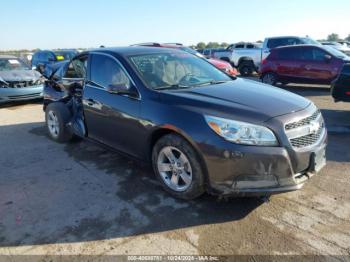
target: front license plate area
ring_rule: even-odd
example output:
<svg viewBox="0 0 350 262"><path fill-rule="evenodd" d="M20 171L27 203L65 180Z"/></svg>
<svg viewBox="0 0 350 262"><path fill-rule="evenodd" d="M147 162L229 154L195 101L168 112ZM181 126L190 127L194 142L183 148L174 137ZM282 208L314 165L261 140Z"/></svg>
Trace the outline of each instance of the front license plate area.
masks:
<svg viewBox="0 0 350 262"><path fill-rule="evenodd" d="M314 160L314 171L319 172L326 164L326 153L324 148L318 151L313 154Z"/></svg>

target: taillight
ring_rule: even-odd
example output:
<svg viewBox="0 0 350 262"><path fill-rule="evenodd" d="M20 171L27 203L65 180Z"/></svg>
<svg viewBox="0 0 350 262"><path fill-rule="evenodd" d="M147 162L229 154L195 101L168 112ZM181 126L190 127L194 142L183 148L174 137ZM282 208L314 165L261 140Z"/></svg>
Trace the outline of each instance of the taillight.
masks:
<svg viewBox="0 0 350 262"><path fill-rule="evenodd" d="M350 92L345 92L347 93L345 94L350 96Z"/></svg>
<svg viewBox="0 0 350 262"><path fill-rule="evenodd" d="M263 59L262 62L263 66L264 65L267 63L267 59Z"/></svg>

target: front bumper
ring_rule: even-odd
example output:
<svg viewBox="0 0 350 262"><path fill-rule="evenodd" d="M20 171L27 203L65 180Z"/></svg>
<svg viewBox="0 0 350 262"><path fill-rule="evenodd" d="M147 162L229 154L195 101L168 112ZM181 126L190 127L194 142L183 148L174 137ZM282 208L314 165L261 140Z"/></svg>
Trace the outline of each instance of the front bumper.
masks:
<svg viewBox="0 0 350 262"><path fill-rule="evenodd" d="M219 137L213 137L206 144L202 143L198 145L203 154L208 173L208 178L209 190L212 194L225 195L268 195L296 190L300 189L305 183L310 178L321 170L325 164L325 150L327 143L327 134L326 129L321 138L313 145L304 149L293 149L287 141L280 141L281 146L276 147L247 146L230 143ZM307 111L303 113L309 114Z"/></svg>
<svg viewBox="0 0 350 262"><path fill-rule="evenodd" d="M41 98L43 97L43 85L38 85L36 86L29 87L15 88L0 88L0 103L4 103L14 101L22 101Z"/></svg>

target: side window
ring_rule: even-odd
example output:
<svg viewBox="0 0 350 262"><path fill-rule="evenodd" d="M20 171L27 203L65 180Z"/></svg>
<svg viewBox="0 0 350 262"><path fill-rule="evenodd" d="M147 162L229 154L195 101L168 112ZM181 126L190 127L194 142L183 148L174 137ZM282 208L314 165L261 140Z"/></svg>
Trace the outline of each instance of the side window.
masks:
<svg viewBox="0 0 350 262"><path fill-rule="evenodd" d="M51 61L55 61L56 59L54 54L50 52L46 53L47 55L47 59L45 60Z"/></svg>
<svg viewBox="0 0 350 262"><path fill-rule="evenodd" d="M300 60L302 59L300 49L298 48L283 48L278 51L278 58L281 60Z"/></svg>
<svg viewBox="0 0 350 262"><path fill-rule="evenodd" d="M210 50L206 49L205 49L203 53L206 57L207 56L210 54Z"/></svg>
<svg viewBox="0 0 350 262"><path fill-rule="evenodd" d="M131 86L130 80L120 65L113 58L103 55L93 55L91 63L91 81L92 81L100 86L105 88L110 86L121 85L125 86L125 88L130 88Z"/></svg>
<svg viewBox="0 0 350 262"><path fill-rule="evenodd" d="M84 78L86 77L87 61L87 57L83 57L75 59L74 60L70 62L64 76L66 78Z"/></svg>
<svg viewBox="0 0 350 262"><path fill-rule="evenodd" d="M240 48L244 48L244 44L238 44L234 47L237 49Z"/></svg>
<svg viewBox="0 0 350 262"><path fill-rule="evenodd" d="M279 46L279 39L269 39L267 45L268 48L271 49Z"/></svg>
<svg viewBox="0 0 350 262"><path fill-rule="evenodd" d="M297 38L277 38L275 39L269 39L267 45L268 48L274 48L282 46L286 46L295 45L301 44L301 41Z"/></svg>
<svg viewBox="0 0 350 262"><path fill-rule="evenodd" d="M311 48L303 48L301 54L302 52L302 60L311 61L313 60L313 49Z"/></svg>
<svg viewBox="0 0 350 262"><path fill-rule="evenodd" d="M252 44L247 44L246 48L251 49L256 47Z"/></svg>
<svg viewBox="0 0 350 262"><path fill-rule="evenodd" d="M323 61L321 62L325 61L325 55L327 55L327 53L322 50L321 50L317 48L312 48L313 60L318 61Z"/></svg>
<svg viewBox="0 0 350 262"><path fill-rule="evenodd" d="M232 51L234 49L234 45L232 44L228 46L227 49L227 50Z"/></svg>

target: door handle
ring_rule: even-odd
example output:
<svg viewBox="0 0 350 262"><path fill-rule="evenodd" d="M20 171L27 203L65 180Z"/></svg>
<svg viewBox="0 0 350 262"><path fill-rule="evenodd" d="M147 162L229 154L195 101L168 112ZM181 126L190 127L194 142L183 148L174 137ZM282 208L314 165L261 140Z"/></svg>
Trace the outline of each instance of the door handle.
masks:
<svg viewBox="0 0 350 262"><path fill-rule="evenodd" d="M310 70L311 69L310 65L303 65L303 68L307 69L305 70Z"/></svg>
<svg viewBox="0 0 350 262"><path fill-rule="evenodd" d="M90 98L91 99L87 99L87 103L89 106L93 106L95 103L95 101L94 100Z"/></svg>

